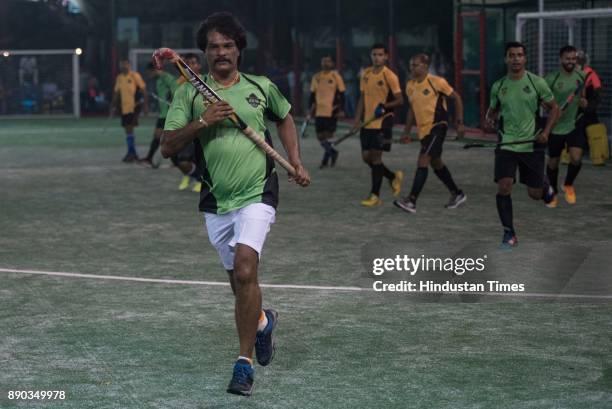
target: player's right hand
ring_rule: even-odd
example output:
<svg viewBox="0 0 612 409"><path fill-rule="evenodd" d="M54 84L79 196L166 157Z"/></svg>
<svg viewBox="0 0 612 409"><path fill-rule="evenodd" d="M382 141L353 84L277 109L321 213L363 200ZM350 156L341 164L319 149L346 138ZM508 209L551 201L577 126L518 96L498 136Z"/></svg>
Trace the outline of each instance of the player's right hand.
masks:
<svg viewBox="0 0 612 409"><path fill-rule="evenodd" d="M292 165L296 171L295 175L291 175L289 179L296 183L298 185L303 187L307 187L310 183L310 176L308 172L301 163L292 163Z"/></svg>
<svg viewBox="0 0 612 409"><path fill-rule="evenodd" d="M206 110L202 115L202 119L210 126L230 117L234 112L233 108L225 101L219 101L208 106Z"/></svg>

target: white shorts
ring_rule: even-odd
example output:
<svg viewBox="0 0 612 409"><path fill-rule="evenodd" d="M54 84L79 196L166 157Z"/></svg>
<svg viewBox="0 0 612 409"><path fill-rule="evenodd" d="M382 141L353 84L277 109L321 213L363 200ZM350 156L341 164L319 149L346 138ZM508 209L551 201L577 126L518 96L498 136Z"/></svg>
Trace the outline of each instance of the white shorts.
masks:
<svg viewBox="0 0 612 409"><path fill-rule="evenodd" d="M235 247L238 243L246 245L252 248L260 255L268 232L269 232L271 224L275 223L275 215L276 211L272 206L262 203L255 203L242 208L221 215L209 213L205 213L205 222L210 242L216 249L226 270L233 270L234 266Z"/></svg>

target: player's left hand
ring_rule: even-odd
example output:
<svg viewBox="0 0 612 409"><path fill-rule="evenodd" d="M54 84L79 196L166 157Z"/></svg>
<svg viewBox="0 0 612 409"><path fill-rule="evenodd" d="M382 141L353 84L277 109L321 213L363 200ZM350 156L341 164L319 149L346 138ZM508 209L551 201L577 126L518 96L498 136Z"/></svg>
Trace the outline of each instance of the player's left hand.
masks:
<svg viewBox="0 0 612 409"><path fill-rule="evenodd" d="M579 102L579 106L582 108L586 108L588 105L588 100L586 98L582 97L581 97Z"/></svg>
<svg viewBox="0 0 612 409"><path fill-rule="evenodd" d="M308 172L301 163L292 163L292 165L296 171L296 175L290 175L289 180L294 182L298 185L304 187L308 186L310 183L310 176Z"/></svg>

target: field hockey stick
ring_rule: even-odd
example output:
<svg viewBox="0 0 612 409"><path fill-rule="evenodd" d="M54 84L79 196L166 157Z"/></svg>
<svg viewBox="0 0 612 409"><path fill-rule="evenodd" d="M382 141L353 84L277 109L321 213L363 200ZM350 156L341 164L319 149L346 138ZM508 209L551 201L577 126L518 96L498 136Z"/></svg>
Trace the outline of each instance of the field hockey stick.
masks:
<svg viewBox="0 0 612 409"><path fill-rule="evenodd" d="M302 124L300 130L300 137L303 138L307 135L306 134L307 127L311 119L311 118L310 114L308 114Z"/></svg>
<svg viewBox="0 0 612 409"><path fill-rule="evenodd" d="M106 133L108 129L112 118L113 118L114 108L115 107L111 107L109 111L109 114L106 120L105 120L101 135L101 136L105 136Z"/></svg>
<svg viewBox="0 0 612 409"><path fill-rule="evenodd" d="M153 92L149 92L150 97L151 96L159 102L160 102L169 106L170 106L171 103L168 101L160 97L156 94Z"/></svg>
<svg viewBox="0 0 612 409"><path fill-rule="evenodd" d="M362 123L359 127L350 131L338 139L331 143L334 147L335 146L339 144L346 139L356 134L357 133L366 126L376 120L381 119L381 120L393 114L392 112L389 112L380 117L375 116Z"/></svg>
<svg viewBox="0 0 612 409"><path fill-rule="evenodd" d="M160 48L153 53L153 60L156 67L161 67L164 59L169 59L176 65L180 73L192 84L208 103L216 103L222 101L219 95L194 72L179 56L175 51L169 48ZM296 176L296 169L276 151L235 113L229 118L242 132L247 137L268 155L277 162L293 176Z"/></svg>
<svg viewBox="0 0 612 409"><path fill-rule="evenodd" d="M503 146L517 145L524 144L533 143L537 142L537 137L543 132L539 129L534 138L532 139L521 141L502 142L496 143L486 143L482 142L468 143L463 146L463 149L478 148L495 148Z"/></svg>
<svg viewBox="0 0 612 409"><path fill-rule="evenodd" d="M572 102L576 95L578 95L582 90L585 86L588 79L592 73L593 72L589 72L581 83L579 82L575 89L573 93L569 95L561 106L560 109L560 117L567 108Z"/></svg>

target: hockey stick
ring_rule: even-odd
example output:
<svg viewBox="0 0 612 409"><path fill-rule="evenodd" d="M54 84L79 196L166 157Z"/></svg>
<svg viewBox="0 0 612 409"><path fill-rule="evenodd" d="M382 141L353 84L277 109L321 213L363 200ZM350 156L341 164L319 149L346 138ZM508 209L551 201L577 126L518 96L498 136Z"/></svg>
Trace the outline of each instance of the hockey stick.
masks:
<svg viewBox="0 0 612 409"><path fill-rule="evenodd" d="M380 119L384 119L389 116L393 115L393 112L389 112L380 117L375 116L362 123L359 127L350 131L338 139L331 143L334 147L335 146L339 144L346 139L356 134L357 133L366 126L376 120Z"/></svg>
<svg viewBox="0 0 612 409"><path fill-rule="evenodd" d="M503 146L517 145L524 144L533 143L537 142L537 137L542 133L541 129L536 132L535 138L522 141L501 142L497 143L486 143L480 142L472 143L468 143L463 146L463 149L478 148L495 148Z"/></svg>
<svg viewBox="0 0 612 409"><path fill-rule="evenodd" d="M593 72L589 72L581 83L578 83L573 93L569 95L561 106L560 109L560 116L563 114L569 105L570 104L572 103L575 96L579 94L585 86L588 79L592 73Z"/></svg>
<svg viewBox="0 0 612 409"><path fill-rule="evenodd" d="M179 56L175 51L169 48L160 48L153 53L153 60L156 67L161 67L163 60L168 59L172 61L177 67L179 71L198 91L208 103L216 103L222 101L218 94L195 73ZM230 119L243 133L247 137L273 159L289 172L290 175L295 176L296 172L295 168L276 151L261 137L241 119L235 112Z"/></svg>
<svg viewBox="0 0 612 409"><path fill-rule="evenodd" d="M310 114L308 115L307 115L302 124L300 130L300 136L301 138L305 138L306 136L306 130L308 125L311 120L311 118Z"/></svg>
<svg viewBox="0 0 612 409"><path fill-rule="evenodd" d="M114 107L111 107L109 111L109 114L106 120L105 120L101 135L101 136L105 136L108 130L111 120L113 117L114 111Z"/></svg>
<svg viewBox="0 0 612 409"><path fill-rule="evenodd" d="M155 93L153 92L149 92L149 96L150 95L159 102L164 104L170 106L171 102L168 101L160 97Z"/></svg>

